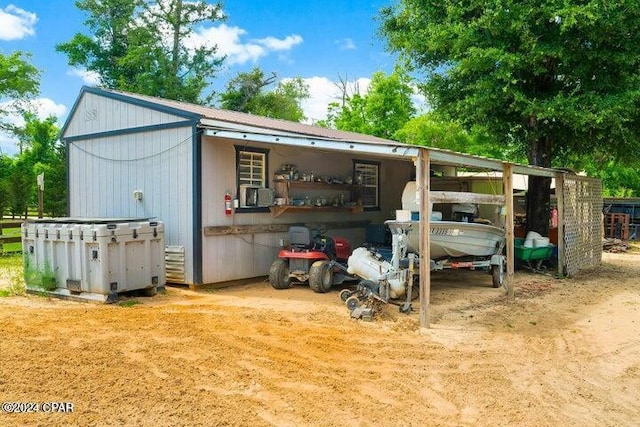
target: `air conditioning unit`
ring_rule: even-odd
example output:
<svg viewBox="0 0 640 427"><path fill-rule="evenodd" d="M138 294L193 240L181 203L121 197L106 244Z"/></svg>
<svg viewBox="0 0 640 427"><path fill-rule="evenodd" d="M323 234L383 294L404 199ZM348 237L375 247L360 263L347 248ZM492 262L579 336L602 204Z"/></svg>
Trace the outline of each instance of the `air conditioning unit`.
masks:
<svg viewBox="0 0 640 427"><path fill-rule="evenodd" d="M274 190L267 188L259 188L257 195L257 206L274 206L275 194Z"/></svg>
<svg viewBox="0 0 640 427"><path fill-rule="evenodd" d="M265 207L274 205L275 194L274 190L253 185L245 184L240 184L240 208L253 207Z"/></svg>
<svg viewBox="0 0 640 427"><path fill-rule="evenodd" d="M240 207L243 208L249 207L253 207L257 206L257 197L259 186L252 185L246 184L240 184Z"/></svg>

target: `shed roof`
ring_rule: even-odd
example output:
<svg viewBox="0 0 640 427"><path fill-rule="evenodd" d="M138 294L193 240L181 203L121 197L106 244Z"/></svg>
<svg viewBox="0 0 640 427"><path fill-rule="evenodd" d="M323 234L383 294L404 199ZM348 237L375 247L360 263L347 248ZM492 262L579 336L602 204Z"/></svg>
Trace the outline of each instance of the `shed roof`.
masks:
<svg viewBox="0 0 640 427"><path fill-rule="evenodd" d="M62 131L63 136L80 100L85 92L116 99L143 107L167 112L190 119L198 120L205 136L221 137L244 140L250 139L260 142L288 145L305 146L341 151L362 152L385 156L408 158L416 158L420 149L426 149L434 163L475 167L502 171L504 161L430 147L421 147L392 140L348 131L344 131L239 112L214 108L151 96L116 90L84 86ZM513 164L513 172L525 174L552 177L560 171L533 166Z"/></svg>
<svg viewBox="0 0 640 427"><path fill-rule="evenodd" d="M154 104L199 116L203 119L207 119L245 126L249 126L262 129L328 139L384 144L400 144L396 141L373 136L347 131L325 128L313 125L266 117L240 112L209 107L161 98L116 90L90 88L86 87L82 90L98 91L122 96L132 99L141 101L148 106Z"/></svg>

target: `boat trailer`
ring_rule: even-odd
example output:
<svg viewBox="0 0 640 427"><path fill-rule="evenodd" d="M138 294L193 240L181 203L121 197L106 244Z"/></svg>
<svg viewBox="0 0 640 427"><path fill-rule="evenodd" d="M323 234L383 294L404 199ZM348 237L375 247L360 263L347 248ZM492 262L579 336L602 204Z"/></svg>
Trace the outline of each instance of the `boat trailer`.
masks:
<svg viewBox="0 0 640 427"><path fill-rule="evenodd" d="M351 317L371 320L376 312L380 311L385 304L390 303L399 305L399 311L408 315L413 311L412 302L418 295L413 292L414 283L419 283L415 278L419 269L419 258L417 254L408 252L409 234L412 230L414 223L394 220L389 220L384 222L391 230L392 242L391 260L387 262L381 254L374 249L363 247L357 248L348 259L347 273L361 278L355 290L343 289L340 293L340 297L351 313ZM496 254L480 259L458 259L430 260L430 271L436 271L462 269L491 271L493 284L495 288L502 286L504 279L505 258L502 254L505 243L501 243Z"/></svg>

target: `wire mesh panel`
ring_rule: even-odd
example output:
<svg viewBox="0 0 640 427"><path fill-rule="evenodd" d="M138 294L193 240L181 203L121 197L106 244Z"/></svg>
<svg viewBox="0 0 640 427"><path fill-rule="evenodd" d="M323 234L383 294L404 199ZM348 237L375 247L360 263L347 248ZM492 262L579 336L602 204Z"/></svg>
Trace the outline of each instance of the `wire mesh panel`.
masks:
<svg viewBox="0 0 640 427"><path fill-rule="evenodd" d="M602 186L600 180L581 176L565 174L563 179L564 231L565 271L568 276L575 274L582 268L598 265L602 258L602 209L603 205L602 196Z"/></svg>

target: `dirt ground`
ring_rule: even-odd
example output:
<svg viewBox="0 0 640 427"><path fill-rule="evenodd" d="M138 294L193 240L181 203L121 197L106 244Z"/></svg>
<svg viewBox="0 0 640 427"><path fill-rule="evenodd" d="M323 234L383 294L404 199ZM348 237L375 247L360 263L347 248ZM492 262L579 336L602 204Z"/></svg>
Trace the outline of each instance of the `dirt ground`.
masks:
<svg viewBox="0 0 640 427"><path fill-rule="evenodd" d="M488 274L466 271L436 273L432 280L432 328L420 330L417 312L407 317L391 305L371 322L351 319L336 290L320 295L303 286L277 292L263 282L232 288L194 292L183 288L169 288L164 295L124 300L129 304L102 305L65 301L36 296L0 298L0 400L14 402L72 402L73 413L41 413L0 414L0 425L167 426L635 426L640 423L640 250L633 253L603 254L603 265L566 280L524 271L516 273L516 299L506 298L502 289L493 289Z"/></svg>

